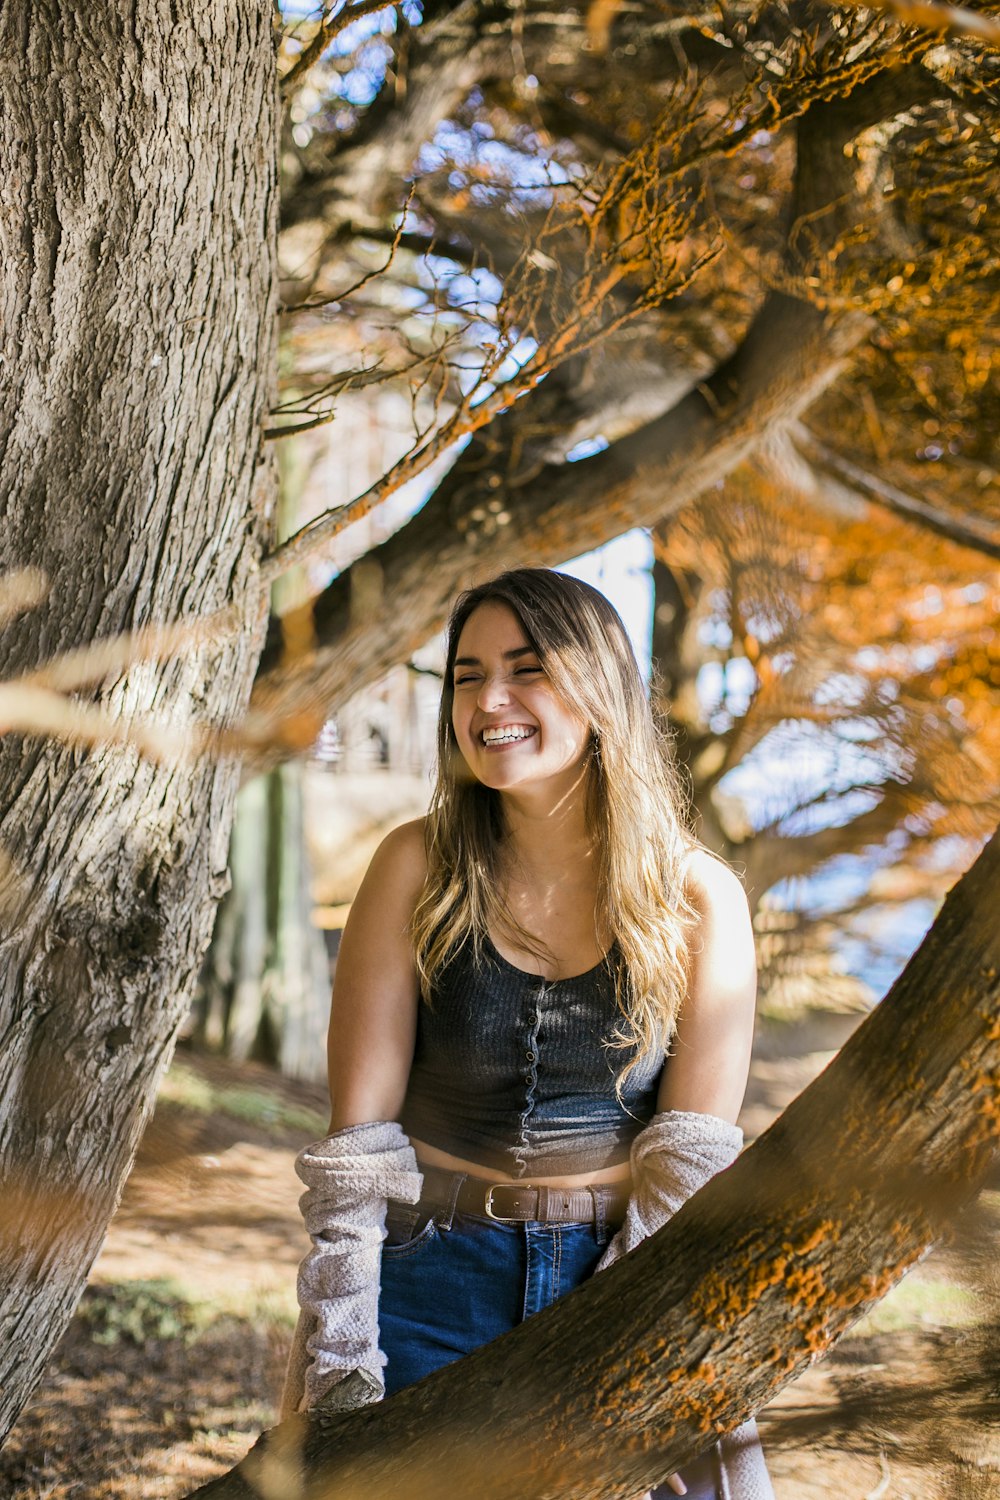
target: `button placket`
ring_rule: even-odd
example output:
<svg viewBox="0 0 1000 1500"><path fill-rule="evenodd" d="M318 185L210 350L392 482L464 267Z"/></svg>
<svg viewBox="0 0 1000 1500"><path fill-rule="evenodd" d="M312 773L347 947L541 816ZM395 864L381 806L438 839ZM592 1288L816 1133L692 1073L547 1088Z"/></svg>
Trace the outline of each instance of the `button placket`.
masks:
<svg viewBox="0 0 1000 1500"><path fill-rule="evenodd" d="M527 1163L523 1154L528 1147L529 1122L536 1105L535 1093L538 1081L538 1030L541 1018L541 1006L545 993L545 985L543 981L537 991L526 996L528 1005L525 1020L528 1029L524 1051L525 1064L524 1081L526 1086L523 1109L519 1121L520 1128L515 1160L518 1175L523 1175L527 1170Z"/></svg>

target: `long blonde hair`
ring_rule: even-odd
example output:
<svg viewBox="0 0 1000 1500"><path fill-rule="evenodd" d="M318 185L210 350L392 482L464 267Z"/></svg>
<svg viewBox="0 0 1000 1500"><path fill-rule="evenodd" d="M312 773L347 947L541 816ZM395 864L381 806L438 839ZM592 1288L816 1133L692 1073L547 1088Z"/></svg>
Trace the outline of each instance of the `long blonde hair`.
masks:
<svg viewBox="0 0 1000 1500"><path fill-rule="evenodd" d="M437 777L426 825L427 877L413 917L412 936L423 997L429 1002L436 978L464 941L472 941L476 962L490 930L510 933L526 950L542 956L546 948L516 921L502 900L506 831L501 795L472 777L459 750L452 724L454 664L460 635L473 611L486 602L505 604L514 612L555 690L590 726L586 816L599 855L595 933L616 940L620 956L618 998L622 1014L614 1045L635 1050L617 1085L643 1060L667 1049L688 983L688 935L697 915L684 893L683 862L697 842L685 828L679 778L668 742L655 722L623 622L606 598L588 584L551 570L527 568L508 571L459 597L448 625L446 668L439 715Z"/></svg>

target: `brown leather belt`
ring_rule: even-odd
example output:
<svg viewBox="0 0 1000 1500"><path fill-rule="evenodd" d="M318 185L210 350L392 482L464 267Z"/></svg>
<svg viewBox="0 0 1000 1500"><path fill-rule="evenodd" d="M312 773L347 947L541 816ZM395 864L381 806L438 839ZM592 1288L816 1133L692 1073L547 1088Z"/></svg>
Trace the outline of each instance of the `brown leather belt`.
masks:
<svg viewBox="0 0 1000 1500"><path fill-rule="evenodd" d="M495 1182L420 1164L424 1179L420 1203L424 1207L444 1208L501 1222L595 1223L600 1218L614 1226L624 1219L629 1193L628 1185L601 1185L574 1189L509 1182Z"/></svg>

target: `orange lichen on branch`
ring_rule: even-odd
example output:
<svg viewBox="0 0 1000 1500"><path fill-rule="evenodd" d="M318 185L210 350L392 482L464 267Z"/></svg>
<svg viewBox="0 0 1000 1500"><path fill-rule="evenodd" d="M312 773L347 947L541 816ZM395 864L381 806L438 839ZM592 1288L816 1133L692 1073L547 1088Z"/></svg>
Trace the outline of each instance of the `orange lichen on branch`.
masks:
<svg viewBox="0 0 1000 1500"><path fill-rule="evenodd" d="M709 1359L701 1359L689 1365L678 1363L675 1342L655 1338L650 1345L630 1351L627 1374L616 1369L613 1382L601 1390L597 1404L603 1427L615 1431L634 1414L642 1413L648 1402L651 1388L658 1386L670 1390L669 1404L670 1418L679 1426L709 1437L717 1430L716 1414L735 1393L723 1388L724 1374L717 1363ZM655 1431L661 1442L664 1435L662 1415L657 1415Z"/></svg>
<svg viewBox="0 0 1000 1500"><path fill-rule="evenodd" d="M808 1301L819 1294L821 1275L818 1267L802 1264L823 1246L836 1244L842 1235L842 1224L826 1213L822 1218L808 1224L796 1236L783 1239L777 1254L758 1256L752 1243L742 1249L747 1273L740 1281L713 1274L708 1277L696 1293L695 1303L697 1314L713 1327L725 1332L755 1303L774 1287L782 1287L797 1301Z"/></svg>
<svg viewBox="0 0 1000 1500"><path fill-rule="evenodd" d="M1000 1144L1000 1058L996 1057L997 1045L1000 1041L1000 1014L992 1010L979 1012L984 1021L983 1044L975 1056L962 1058L960 1065L966 1076L963 1092L974 1101L975 1113L962 1139L963 1150L969 1157L978 1157L984 1149L995 1150Z"/></svg>
<svg viewBox="0 0 1000 1500"><path fill-rule="evenodd" d="M811 1262L793 1267L787 1276L784 1284L786 1292L793 1301L807 1305L819 1306L828 1298L829 1290L821 1270L817 1264Z"/></svg>
<svg viewBox="0 0 1000 1500"><path fill-rule="evenodd" d="M819 1357L828 1347L832 1339L832 1335L827 1320L805 1327L801 1330L804 1345L814 1359Z"/></svg>
<svg viewBox="0 0 1000 1500"><path fill-rule="evenodd" d="M768 1295L777 1294L785 1305L784 1322L789 1333L791 1350L782 1367L793 1368L796 1362L796 1349L814 1357L827 1348L856 1310L879 1299L922 1254L933 1236L933 1223L922 1215L894 1219L877 1233L878 1244L888 1253L889 1264L883 1272L856 1272L846 1279L836 1274L837 1258L828 1265L824 1250L831 1251L844 1235L841 1222L827 1215L782 1241L776 1251L750 1245L742 1248L743 1273L737 1277L713 1272L704 1278L691 1297L692 1310L704 1325L724 1334L732 1331L745 1315ZM851 1219L862 1223L871 1218L869 1201L856 1189L849 1194L852 1206Z"/></svg>
<svg viewBox="0 0 1000 1500"><path fill-rule="evenodd" d="M805 1235L798 1243L797 1252L804 1255L810 1254L822 1244L836 1243L839 1239L843 1228L841 1223L829 1218L824 1218L818 1222L812 1232Z"/></svg>
<svg viewBox="0 0 1000 1500"><path fill-rule="evenodd" d="M782 1285L789 1259L785 1254L758 1261L752 1258L752 1253L745 1250L744 1255L751 1255L746 1268L746 1275L738 1280L719 1273L710 1273L696 1290L692 1300L693 1309L702 1322L724 1333L734 1326L755 1303L772 1287Z"/></svg>
<svg viewBox="0 0 1000 1500"><path fill-rule="evenodd" d="M991 1088L983 1093L975 1104L976 1115L964 1132L962 1138L963 1156L966 1169L962 1176L976 1176L1000 1150L1000 1093L994 1080Z"/></svg>
<svg viewBox="0 0 1000 1500"><path fill-rule="evenodd" d="M783 1348L772 1346L765 1355L763 1363L774 1370L777 1377L790 1374L796 1368L798 1361L796 1355Z"/></svg>
<svg viewBox="0 0 1000 1500"><path fill-rule="evenodd" d="M1000 1069L988 1073L980 1067L969 1079L969 1091L973 1094L985 1093L988 1097L982 1102L987 1109L995 1108L1000 1103Z"/></svg>
<svg viewBox="0 0 1000 1500"><path fill-rule="evenodd" d="M1000 1044L1000 1011L990 1009L980 1012L985 1024L982 1035L984 1043L991 1047ZM990 982L996 978L996 970L990 967L984 967L981 971L982 976Z"/></svg>
<svg viewBox="0 0 1000 1500"><path fill-rule="evenodd" d="M716 1433L717 1427L715 1415L721 1405L719 1388L713 1388L703 1395L693 1392L686 1384L679 1394L671 1398L670 1412L676 1426L686 1428L693 1432L708 1437ZM658 1432L661 1442L663 1435L662 1426L658 1426Z"/></svg>

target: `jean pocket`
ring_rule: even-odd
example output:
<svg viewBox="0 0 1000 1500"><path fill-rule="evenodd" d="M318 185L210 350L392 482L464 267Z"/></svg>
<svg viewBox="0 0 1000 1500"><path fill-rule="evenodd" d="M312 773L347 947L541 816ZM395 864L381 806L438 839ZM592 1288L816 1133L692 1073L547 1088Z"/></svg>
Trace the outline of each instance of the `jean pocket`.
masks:
<svg viewBox="0 0 1000 1500"><path fill-rule="evenodd" d="M386 1236L382 1248L382 1258L395 1259L416 1252L437 1237L437 1226L432 1216L415 1209L389 1207L386 1222Z"/></svg>

